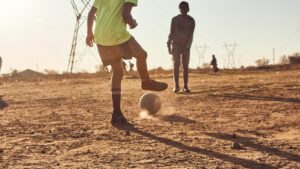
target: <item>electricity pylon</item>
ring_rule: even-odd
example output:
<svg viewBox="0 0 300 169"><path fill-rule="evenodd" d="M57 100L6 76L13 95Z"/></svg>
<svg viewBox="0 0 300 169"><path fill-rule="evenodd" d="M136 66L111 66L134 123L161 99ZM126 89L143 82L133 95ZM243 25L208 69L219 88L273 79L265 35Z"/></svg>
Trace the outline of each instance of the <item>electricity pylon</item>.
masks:
<svg viewBox="0 0 300 169"><path fill-rule="evenodd" d="M235 66L235 51L238 45L239 44L233 43L234 44L229 44L225 43L225 47L227 51L228 55L227 62L227 68L235 68L236 64Z"/></svg>
<svg viewBox="0 0 300 169"><path fill-rule="evenodd" d="M205 62L205 55L208 48L208 46L206 45L200 46L196 45L196 47L195 47L198 54L199 60L199 64L198 62L199 67L201 67ZM202 61L202 65L201 64Z"/></svg>
<svg viewBox="0 0 300 169"><path fill-rule="evenodd" d="M68 73L73 73L75 66L79 66L78 65L82 60L84 55L86 55L88 51L89 52L93 54L93 53L85 44L85 40L84 36L81 36L80 33L83 25L85 25L87 18L88 11L91 9L92 5L91 6L92 1L90 0L70 0L72 6L76 17L76 22L74 32L69 59L67 70Z"/></svg>

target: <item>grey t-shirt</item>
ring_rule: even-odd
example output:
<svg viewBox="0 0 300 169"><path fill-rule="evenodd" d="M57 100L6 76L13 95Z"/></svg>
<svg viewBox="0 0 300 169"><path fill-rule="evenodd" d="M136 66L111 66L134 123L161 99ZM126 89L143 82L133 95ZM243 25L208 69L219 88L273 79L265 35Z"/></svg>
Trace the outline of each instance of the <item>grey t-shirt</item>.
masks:
<svg viewBox="0 0 300 169"><path fill-rule="evenodd" d="M168 44L174 44L172 45L183 47L190 48L193 40L193 36L195 27L195 23L194 19L190 16L188 15L186 16L180 15L173 17L171 24L171 30L169 36Z"/></svg>

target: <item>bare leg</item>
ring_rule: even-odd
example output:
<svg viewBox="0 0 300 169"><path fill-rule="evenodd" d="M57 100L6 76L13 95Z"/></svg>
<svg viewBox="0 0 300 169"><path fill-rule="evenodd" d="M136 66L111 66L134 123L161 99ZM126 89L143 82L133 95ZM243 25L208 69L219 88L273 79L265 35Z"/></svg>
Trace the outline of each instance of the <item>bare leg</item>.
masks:
<svg viewBox="0 0 300 169"><path fill-rule="evenodd" d="M183 70L184 86L184 88L188 89L189 72L189 67L190 53L189 49L187 49L183 52L182 56Z"/></svg>
<svg viewBox="0 0 300 169"><path fill-rule="evenodd" d="M178 88L179 90L179 76L180 62L181 58L180 60L180 54L178 53L179 54L174 54L173 57L173 64L174 68L173 73L174 78L175 88Z"/></svg>
<svg viewBox="0 0 300 169"><path fill-rule="evenodd" d="M111 124L114 126L127 125L128 123L121 110L121 105L120 107L121 99L121 83L123 75L123 68L121 63L122 62L111 65L113 71L111 83L112 94L113 110L114 108L111 120Z"/></svg>
<svg viewBox="0 0 300 169"><path fill-rule="evenodd" d="M131 38L128 43L129 43L129 45L130 49L133 54L133 55L136 59L137 70L138 70L141 80L144 81L149 79L149 75L147 65L147 61L146 63L147 58L147 54L146 52L139 44L134 38Z"/></svg>
<svg viewBox="0 0 300 169"><path fill-rule="evenodd" d="M120 102L121 98L121 82L123 75L123 68L121 63L117 63L110 66L112 66L112 72L113 70L111 81L111 86L112 96L113 106L114 112L121 112Z"/></svg>
<svg viewBox="0 0 300 169"><path fill-rule="evenodd" d="M140 77L142 81L141 86L141 88L145 90L158 91L162 91L166 89L167 89L168 85L167 84L162 82L158 82L149 78L149 74L148 72L146 58L147 60L147 55L146 51L142 48L134 38L131 38L128 43L131 51L133 55L137 60L137 69L139 73Z"/></svg>

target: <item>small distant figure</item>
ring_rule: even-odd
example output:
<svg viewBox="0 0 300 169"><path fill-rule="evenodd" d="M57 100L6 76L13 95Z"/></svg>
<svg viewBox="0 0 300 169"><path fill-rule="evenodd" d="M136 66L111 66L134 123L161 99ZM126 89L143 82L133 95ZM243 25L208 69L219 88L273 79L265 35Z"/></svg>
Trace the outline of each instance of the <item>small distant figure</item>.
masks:
<svg viewBox="0 0 300 169"><path fill-rule="evenodd" d="M218 68L217 65L217 58L216 60L215 55L212 55L212 59L211 64L213 67L213 72L216 73L220 70Z"/></svg>
<svg viewBox="0 0 300 169"><path fill-rule="evenodd" d="M134 67L134 64L129 61L129 71L132 72Z"/></svg>
<svg viewBox="0 0 300 169"><path fill-rule="evenodd" d="M105 71L103 72L109 73L109 70L107 66L104 66L103 70Z"/></svg>
<svg viewBox="0 0 300 169"><path fill-rule="evenodd" d="M124 73L125 74L127 74L127 65L125 61L123 59L122 61L122 65Z"/></svg>
<svg viewBox="0 0 300 169"><path fill-rule="evenodd" d="M0 70L1 72L2 64L2 59L0 55Z"/></svg>

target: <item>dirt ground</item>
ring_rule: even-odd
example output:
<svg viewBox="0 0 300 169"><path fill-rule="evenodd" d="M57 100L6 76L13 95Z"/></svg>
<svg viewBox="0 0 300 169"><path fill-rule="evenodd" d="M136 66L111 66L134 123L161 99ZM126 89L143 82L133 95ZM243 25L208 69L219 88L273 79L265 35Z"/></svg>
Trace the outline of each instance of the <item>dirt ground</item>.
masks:
<svg viewBox="0 0 300 169"><path fill-rule="evenodd" d="M138 101L140 96L145 92L140 89L139 79L123 78L122 105L124 113L130 122L134 123L134 129L128 132L110 126L111 104L110 82L108 77L103 78L99 77L70 79L45 79L32 82L26 81L1 81L0 91L4 95L0 104L0 168L9 168L13 169L24 168L76 168L80 169L95 168L236 168L300 168L300 70L291 70L290 71L248 72L241 74L191 74L190 85L192 93L188 94L172 94L172 75L158 77L157 79L168 82L170 86L167 91L157 93L163 101L163 107L156 117L142 118L139 113Z"/></svg>

